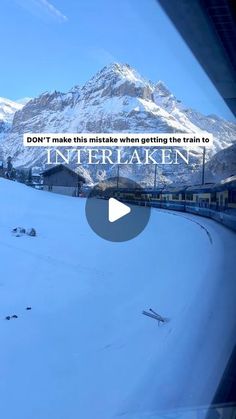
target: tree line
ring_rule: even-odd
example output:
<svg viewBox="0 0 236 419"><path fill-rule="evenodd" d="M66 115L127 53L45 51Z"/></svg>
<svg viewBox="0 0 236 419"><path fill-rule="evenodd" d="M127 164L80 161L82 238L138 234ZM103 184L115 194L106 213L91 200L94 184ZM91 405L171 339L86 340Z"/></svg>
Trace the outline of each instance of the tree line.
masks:
<svg viewBox="0 0 236 419"><path fill-rule="evenodd" d="M12 160L13 159L9 156L7 159L5 165L3 161L0 164L0 177L20 182L28 185L32 185L33 183L32 168L27 169L15 168L14 168Z"/></svg>

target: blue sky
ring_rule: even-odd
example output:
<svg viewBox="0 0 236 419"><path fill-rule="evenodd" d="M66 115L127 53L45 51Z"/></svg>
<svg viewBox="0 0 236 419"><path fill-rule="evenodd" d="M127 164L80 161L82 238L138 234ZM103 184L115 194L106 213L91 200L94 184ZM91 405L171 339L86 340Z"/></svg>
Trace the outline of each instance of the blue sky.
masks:
<svg viewBox="0 0 236 419"><path fill-rule="evenodd" d="M10 0L1 0L0 26L1 58L0 96L15 100L27 96L33 97L47 90L55 90L66 91L76 84L82 84L104 66L114 61L128 63L135 68L145 77L155 82L162 80L178 98L182 100L186 105L208 114L213 113L231 120L234 118L221 98L171 23L155 0Z"/></svg>

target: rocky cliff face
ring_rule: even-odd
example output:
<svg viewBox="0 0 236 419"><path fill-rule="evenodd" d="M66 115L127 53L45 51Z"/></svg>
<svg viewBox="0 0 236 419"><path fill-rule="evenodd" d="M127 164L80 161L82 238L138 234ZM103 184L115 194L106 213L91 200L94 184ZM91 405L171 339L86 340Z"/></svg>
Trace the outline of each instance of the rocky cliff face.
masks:
<svg viewBox="0 0 236 419"><path fill-rule="evenodd" d="M2 153L6 159L9 154L13 157L15 166L42 166L45 162L45 150L38 148L24 148L22 142L22 133L27 132L148 132L195 132L201 130L213 133L214 137L214 146L210 153L209 158L223 148L229 146L234 142L236 133L235 124L224 120L213 115L205 116L191 109L185 107L168 89L162 82L158 82L156 85L144 79L132 68L128 65L115 64L106 67L99 72L82 87L76 86L67 93L55 92L47 92L34 99L30 100L22 109L16 112L9 132L5 133L1 145ZM185 167L181 166L171 172L169 168L158 168L159 176L169 181L176 180L186 180L189 174ZM114 173L116 169L110 166L96 167L92 166L88 167L84 166L83 172L87 171L87 175L94 180ZM142 166L136 167L122 167L122 175L127 175L144 180L150 178L150 167L146 168ZM190 172L194 170L199 162L196 157L196 162L188 168Z"/></svg>

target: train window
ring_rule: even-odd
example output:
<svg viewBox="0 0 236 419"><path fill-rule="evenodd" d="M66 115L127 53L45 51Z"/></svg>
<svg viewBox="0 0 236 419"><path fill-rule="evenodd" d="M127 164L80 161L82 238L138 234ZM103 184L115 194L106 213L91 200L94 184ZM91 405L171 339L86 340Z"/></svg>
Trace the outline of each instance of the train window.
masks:
<svg viewBox="0 0 236 419"><path fill-rule="evenodd" d="M186 195L186 200L188 201L192 201L193 199L193 195L189 194Z"/></svg>
<svg viewBox="0 0 236 419"><path fill-rule="evenodd" d="M173 200L179 200L179 194L173 194L172 197Z"/></svg>
<svg viewBox="0 0 236 419"><path fill-rule="evenodd" d="M212 193L211 196L211 202L216 202L216 193Z"/></svg>
<svg viewBox="0 0 236 419"><path fill-rule="evenodd" d="M229 196L229 201L227 202L232 203L236 203L236 190L234 191L230 191Z"/></svg>

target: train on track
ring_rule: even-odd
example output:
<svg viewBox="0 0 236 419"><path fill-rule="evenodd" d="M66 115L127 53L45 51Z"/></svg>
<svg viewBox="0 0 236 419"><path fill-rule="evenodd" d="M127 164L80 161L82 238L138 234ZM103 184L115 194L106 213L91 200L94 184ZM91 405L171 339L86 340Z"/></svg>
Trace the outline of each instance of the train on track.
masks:
<svg viewBox="0 0 236 419"><path fill-rule="evenodd" d="M115 196L120 200L129 203L165 209L190 213L214 219L232 230L236 231L236 175L234 175L217 184L212 183L208 183L201 185L190 186L170 187L172 186L152 189L133 189L121 188L117 189Z"/></svg>

